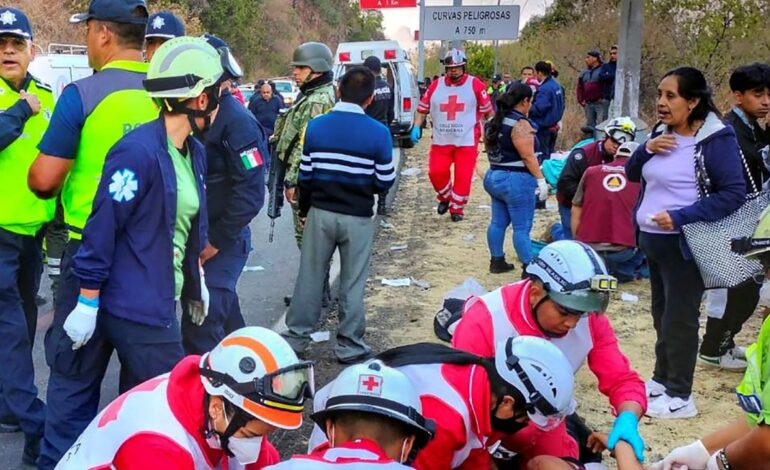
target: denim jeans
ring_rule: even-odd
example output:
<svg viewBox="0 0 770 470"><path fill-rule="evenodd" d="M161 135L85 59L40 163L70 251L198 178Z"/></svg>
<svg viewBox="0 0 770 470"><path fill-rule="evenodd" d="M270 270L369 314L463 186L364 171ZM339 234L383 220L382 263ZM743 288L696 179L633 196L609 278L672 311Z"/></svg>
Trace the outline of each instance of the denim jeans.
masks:
<svg viewBox="0 0 770 470"><path fill-rule="evenodd" d="M533 223L536 199L535 192L537 184L535 179L530 173L491 169L486 174L484 180L484 189L492 196L491 211L491 219L487 232L487 239L490 252L492 257L501 257L505 255L503 247L506 229L511 224L513 228L513 245L519 259L523 264L528 264L533 257L530 233Z"/></svg>
<svg viewBox="0 0 770 470"><path fill-rule="evenodd" d="M598 253L604 261L609 273L617 278L621 282L629 282L635 280L638 276L638 272L645 260L644 254L640 250L633 248L628 248L621 251L602 251Z"/></svg>
<svg viewBox="0 0 770 470"><path fill-rule="evenodd" d="M562 226L563 234L563 240L573 240L573 235L571 229L571 209L559 203L558 208L559 212Z"/></svg>

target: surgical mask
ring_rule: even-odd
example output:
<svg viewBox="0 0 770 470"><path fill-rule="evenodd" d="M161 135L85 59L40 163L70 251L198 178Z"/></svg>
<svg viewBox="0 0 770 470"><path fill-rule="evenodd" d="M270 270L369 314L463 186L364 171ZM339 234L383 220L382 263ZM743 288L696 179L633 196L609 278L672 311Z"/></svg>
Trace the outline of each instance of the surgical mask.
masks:
<svg viewBox="0 0 770 470"><path fill-rule="evenodd" d="M527 427L528 421L521 422L516 420L515 418L503 419L498 418L493 414L491 418L491 424L493 429L508 435L513 434Z"/></svg>
<svg viewBox="0 0 770 470"><path fill-rule="evenodd" d="M260 454L263 438L263 436L258 436L250 438L239 438L234 436L229 438L228 447L238 462L242 465L246 465L254 463L258 460Z"/></svg>

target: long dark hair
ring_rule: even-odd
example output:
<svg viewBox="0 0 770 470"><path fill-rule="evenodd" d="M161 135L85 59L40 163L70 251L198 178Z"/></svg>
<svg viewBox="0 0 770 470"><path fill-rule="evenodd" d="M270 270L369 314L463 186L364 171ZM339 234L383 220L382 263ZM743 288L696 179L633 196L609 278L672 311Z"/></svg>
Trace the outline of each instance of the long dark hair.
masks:
<svg viewBox="0 0 770 470"><path fill-rule="evenodd" d="M685 66L673 69L667 72L662 79L664 79L670 76L676 77L678 86L678 91L679 95L688 100L700 98L699 103L692 110L688 118L688 123L691 127L694 122L705 120L709 113L714 113L721 119L722 115L713 100L713 95L704 75L699 69L692 67Z"/></svg>
<svg viewBox="0 0 770 470"><path fill-rule="evenodd" d="M532 98L533 92L530 86L520 82L514 82L507 91L499 96L496 101L496 113L492 120L488 122L485 128L485 136L487 145L491 147L497 147L498 143L498 136L504 118L508 114L525 99Z"/></svg>

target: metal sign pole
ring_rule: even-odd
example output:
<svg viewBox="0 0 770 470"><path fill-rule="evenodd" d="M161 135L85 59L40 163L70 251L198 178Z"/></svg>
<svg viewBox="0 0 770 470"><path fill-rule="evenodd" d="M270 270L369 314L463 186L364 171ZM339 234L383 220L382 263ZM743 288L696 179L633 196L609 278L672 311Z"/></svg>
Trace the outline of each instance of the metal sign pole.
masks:
<svg viewBox="0 0 770 470"><path fill-rule="evenodd" d="M422 80L424 76L425 47L424 40L425 14L425 4L426 0L421 0L419 6L419 15L418 60L418 75L417 79Z"/></svg>
<svg viewBox="0 0 770 470"><path fill-rule="evenodd" d="M451 48L461 49L462 47L462 41L460 40L453 40L450 45ZM462 7L462 0L453 0L453 6L458 7Z"/></svg>
<svg viewBox="0 0 770 470"><path fill-rule="evenodd" d="M622 0L620 12L619 43L618 41L619 53L616 75L614 99L610 111L610 117L627 116L638 119L639 113L639 91L641 59L642 29L644 6L644 0Z"/></svg>

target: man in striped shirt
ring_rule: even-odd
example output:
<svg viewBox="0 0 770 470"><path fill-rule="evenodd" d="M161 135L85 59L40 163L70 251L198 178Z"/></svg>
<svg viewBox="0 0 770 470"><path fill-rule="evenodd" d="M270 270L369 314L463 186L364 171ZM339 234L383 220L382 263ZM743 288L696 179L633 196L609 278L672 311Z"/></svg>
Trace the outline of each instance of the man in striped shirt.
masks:
<svg viewBox="0 0 770 470"><path fill-rule="evenodd" d="M341 364L358 362L370 356L370 347L364 342L365 316L363 297L368 271L374 231L373 217L374 195L389 189L395 178L390 131L385 126L365 114L364 109L372 102L375 83L374 73L363 67L352 67L339 81L339 101L332 111L309 121L303 143L303 153L298 177L299 193L299 215L304 227L299 273L296 281L292 303L286 317L287 331L282 334L297 353L303 353L310 341L310 336L320 316L324 280L333 252L339 247L341 264L339 298L339 325L335 353Z"/></svg>

